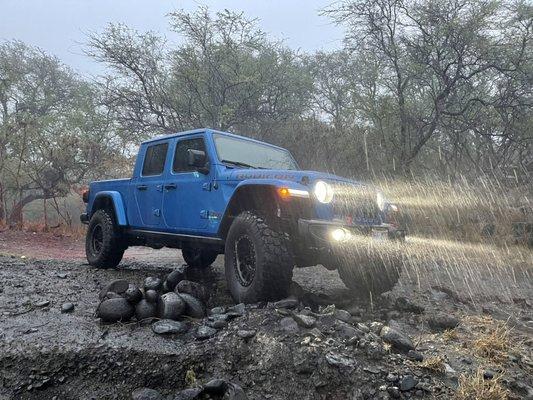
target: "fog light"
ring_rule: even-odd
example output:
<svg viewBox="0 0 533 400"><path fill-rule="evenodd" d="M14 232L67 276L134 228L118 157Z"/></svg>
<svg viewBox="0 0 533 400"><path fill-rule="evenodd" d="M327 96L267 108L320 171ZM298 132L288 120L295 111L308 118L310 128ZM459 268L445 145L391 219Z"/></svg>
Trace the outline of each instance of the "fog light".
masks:
<svg viewBox="0 0 533 400"><path fill-rule="evenodd" d="M351 233L347 230L342 228L336 228L331 231L331 236L334 241L339 241L337 242L345 241L351 237Z"/></svg>

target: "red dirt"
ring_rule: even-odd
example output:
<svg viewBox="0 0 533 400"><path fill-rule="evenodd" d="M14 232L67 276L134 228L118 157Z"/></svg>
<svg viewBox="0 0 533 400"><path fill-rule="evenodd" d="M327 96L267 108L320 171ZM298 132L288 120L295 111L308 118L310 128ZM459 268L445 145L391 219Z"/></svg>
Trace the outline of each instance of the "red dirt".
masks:
<svg viewBox="0 0 533 400"><path fill-rule="evenodd" d="M5 230L0 232L0 254L10 255L35 259L48 260L85 260L84 238L60 234L37 232L33 232L14 230ZM181 261L181 252L178 250L167 249L155 250L149 248L139 247L132 247L127 250L125 254L125 259L143 261L165 261L170 262L177 261Z"/></svg>

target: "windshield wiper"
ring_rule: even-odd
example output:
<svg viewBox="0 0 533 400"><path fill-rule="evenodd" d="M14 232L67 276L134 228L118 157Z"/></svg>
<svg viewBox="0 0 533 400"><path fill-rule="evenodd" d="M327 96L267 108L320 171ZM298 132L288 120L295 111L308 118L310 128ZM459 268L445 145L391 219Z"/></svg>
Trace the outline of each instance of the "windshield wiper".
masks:
<svg viewBox="0 0 533 400"><path fill-rule="evenodd" d="M247 168L258 169L264 169L264 168L256 166L250 165L246 163L238 161L229 160L223 159L225 160L221 160L221 162L229 164L236 166Z"/></svg>

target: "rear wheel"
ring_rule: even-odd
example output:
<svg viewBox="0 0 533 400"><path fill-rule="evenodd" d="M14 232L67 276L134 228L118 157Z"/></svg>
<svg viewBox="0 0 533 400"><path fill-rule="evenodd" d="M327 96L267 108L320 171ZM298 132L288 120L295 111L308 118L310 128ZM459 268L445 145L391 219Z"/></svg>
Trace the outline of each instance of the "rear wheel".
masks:
<svg viewBox="0 0 533 400"><path fill-rule="evenodd" d="M182 255L185 261L189 266L194 267L207 267L211 265L215 260L218 254L218 253L208 249L195 248L191 247L186 247L182 249Z"/></svg>
<svg viewBox="0 0 533 400"><path fill-rule="evenodd" d="M112 268L117 266L120 262L123 256L126 247L123 242L119 227L117 227L111 214L106 210L101 209L95 212L91 218L88 228L86 238L86 256L90 265L100 268Z"/></svg>
<svg viewBox="0 0 533 400"><path fill-rule="evenodd" d="M399 279L402 264L400 255L396 254L384 256L383 254L373 254L372 250L366 249L354 254L335 257L339 275L344 284L358 296L368 298L370 297L375 298L381 294L390 290L395 286Z"/></svg>
<svg viewBox="0 0 533 400"><path fill-rule="evenodd" d="M244 212L235 218L229 230L225 245L225 272L228 286L232 296L236 302L251 303L266 300L276 300L287 296L292 278L293 259L290 253L286 236L273 228L262 218L250 212Z"/></svg>

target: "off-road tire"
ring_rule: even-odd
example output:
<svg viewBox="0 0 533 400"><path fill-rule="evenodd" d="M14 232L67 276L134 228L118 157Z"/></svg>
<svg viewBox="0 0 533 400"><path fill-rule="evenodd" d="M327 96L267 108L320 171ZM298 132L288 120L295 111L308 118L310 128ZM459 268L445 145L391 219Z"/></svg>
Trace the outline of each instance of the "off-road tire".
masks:
<svg viewBox="0 0 533 400"><path fill-rule="evenodd" d="M113 268L117 266L122 259L126 247L124 244L120 229L116 224L112 215L107 210L101 209L93 214L89 223L86 238L86 256L90 265L100 268ZM101 233L101 245L97 248L94 240L96 235Z"/></svg>
<svg viewBox="0 0 533 400"><path fill-rule="evenodd" d="M208 249L195 248L191 247L184 247L182 250L182 255L185 261L189 266L197 268L202 268L210 266L214 262L217 257L218 253Z"/></svg>
<svg viewBox="0 0 533 400"><path fill-rule="evenodd" d="M346 257L334 256L340 278L347 287L352 290L354 295L366 299L370 298L375 299L383 293L391 290L399 280L402 264L400 255L394 255L384 258L370 254L365 254L364 249L360 254L352 255Z"/></svg>
<svg viewBox="0 0 533 400"><path fill-rule="evenodd" d="M260 301L278 300L288 295L294 265L288 244L288 239L285 234L272 228L265 219L251 212L247 211L237 216L230 227L225 244L225 271L228 287L234 300L239 303L252 303ZM255 256L255 271L248 285L243 282L242 277L239 273L239 269L237 261L237 246L243 238L252 244L250 254Z"/></svg>

